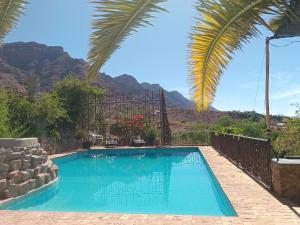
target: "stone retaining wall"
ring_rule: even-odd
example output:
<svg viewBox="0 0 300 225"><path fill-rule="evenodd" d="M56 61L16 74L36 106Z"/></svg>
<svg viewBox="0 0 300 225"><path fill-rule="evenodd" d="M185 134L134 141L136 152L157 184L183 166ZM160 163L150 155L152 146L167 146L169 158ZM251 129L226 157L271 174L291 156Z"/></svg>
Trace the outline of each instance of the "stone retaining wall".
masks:
<svg viewBox="0 0 300 225"><path fill-rule="evenodd" d="M42 148L36 140L28 140L18 141L18 139L8 141L8 139L0 139L0 199L6 199L23 195L30 191L38 188L45 185L53 180L57 177L57 166L53 164L51 160L48 160L48 155L46 151ZM23 143L16 146L11 146L16 143ZM7 144L1 146L1 142Z"/></svg>

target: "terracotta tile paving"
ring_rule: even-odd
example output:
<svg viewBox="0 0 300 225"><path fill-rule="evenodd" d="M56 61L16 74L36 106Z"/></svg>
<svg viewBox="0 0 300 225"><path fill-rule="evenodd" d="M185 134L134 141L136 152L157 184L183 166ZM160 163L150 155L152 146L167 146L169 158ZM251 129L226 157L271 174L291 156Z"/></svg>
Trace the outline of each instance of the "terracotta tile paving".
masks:
<svg viewBox="0 0 300 225"><path fill-rule="evenodd" d="M209 225L211 224L228 225L232 224L251 225L257 224L268 225L291 225L296 224L300 225L300 208L287 201L280 200L267 191L217 152L212 147L201 147L202 152L207 161L235 209L238 215L237 217L210 217L188 216L154 215L109 214L97 213L67 213L33 212L5 211L0 211L0 225L92 225L135 225L139 224L148 225L168 225L205 224Z"/></svg>

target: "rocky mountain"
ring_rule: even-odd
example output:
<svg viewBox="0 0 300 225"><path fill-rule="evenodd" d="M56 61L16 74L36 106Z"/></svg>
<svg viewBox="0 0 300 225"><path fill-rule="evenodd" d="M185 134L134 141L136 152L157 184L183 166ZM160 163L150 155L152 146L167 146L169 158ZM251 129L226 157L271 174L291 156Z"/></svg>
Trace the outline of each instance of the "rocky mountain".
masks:
<svg viewBox="0 0 300 225"><path fill-rule="evenodd" d="M39 44L34 42L18 42L16 43L9 43L0 48L0 87L14 89L20 92L26 92L26 85L27 81L30 76L36 76L38 81L39 91L44 92L50 91L56 82L63 79L70 74L74 74L80 78L84 78L84 72L88 64L84 60L72 58L62 47L54 46L47 46L43 44ZM160 84L139 83L133 76L125 74L114 78L106 74L102 73L97 78L95 85L105 89L109 92L128 92L147 89L155 91L161 88ZM174 91L169 92L165 91L167 106L186 109L193 109L193 103L178 92Z"/></svg>

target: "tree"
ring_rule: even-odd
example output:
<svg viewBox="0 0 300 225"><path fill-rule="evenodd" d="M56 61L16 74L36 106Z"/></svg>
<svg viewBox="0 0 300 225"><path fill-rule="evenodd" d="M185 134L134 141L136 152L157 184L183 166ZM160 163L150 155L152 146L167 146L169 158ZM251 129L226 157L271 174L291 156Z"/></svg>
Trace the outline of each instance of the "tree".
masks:
<svg viewBox="0 0 300 225"><path fill-rule="evenodd" d="M8 97L6 92L1 90L0 91L0 137L8 137L9 135L8 110L7 101L8 103Z"/></svg>
<svg viewBox="0 0 300 225"><path fill-rule="evenodd" d="M62 106L65 109L69 119L65 124L65 127L78 132L87 134L88 124L89 126L88 115L89 99L102 97L103 93L102 89L97 88L90 85L88 81L78 79L72 76L68 76L65 80L60 81L55 85L54 90L55 95L60 99Z"/></svg>
<svg viewBox="0 0 300 225"><path fill-rule="evenodd" d="M2 45L5 35L14 27L17 22L19 16L23 14L24 7L26 2L25 0L0 0L0 46Z"/></svg>
<svg viewBox="0 0 300 225"><path fill-rule="evenodd" d="M261 35L260 28L262 26L273 32L278 28L285 18L290 18L300 23L299 15L295 12L294 7L298 7L300 0L195 0L199 17L196 21L193 32L191 34L191 42L189 46L190 57L189 57L191 89L193 98L199 111L208 109L213 100L220 77L226 67L232 58L235 50L239 49L253 37ZM90 65L87 71L87 79L92 82L103 65L126 38L140 27L150 25L149 18L153 17L153 13L167 11L158 4L168 0L100 0L92 2L95 6L94 17L92 24L93 31L90 37L90 48L88 56L88 61ZM3 40L4 35L12 28L22 11L25 1L19 0L0 0L2 2L0 10L0 20L2 19L0 26L0 40Z"/></svg>
<svg viewBox="0 0 300 225"><path fill-rule="evenodd" d="M261 25L274 32L282 22L285 16L292 17L300 22L299 18L293 11L292 4L295 5L299 4L299 0L196 0L196 8L199 15L191 35L191 42L189 46L189 51L190 55L189 59L190 69L191 90L194 101L199 111L208 109L214 98L218 82L222 73L233 56L234 51L240 48L252 38L261 34L260 29ZM119 46L120 43L139 26L147 24L147 19L151 13L165 10L157 6L157 4L164 1L152 0L130 0L125 1L115 0L104 0L95 3L97 8L95 18L93 25L94 32L90 40L90 47L89 62L91 66L88 72L89 79L94 79L98 71L105 62Z"/></svg>
<svg viewBox="0 0 300 225"><path fill-rule="evenodd" d="M300 155L300 119L298 118L288 119L287 121L284 128L280 134L279 134L277 139L274 142L274 147L276 151L280 154L280 158L286 155Z"/></svg>

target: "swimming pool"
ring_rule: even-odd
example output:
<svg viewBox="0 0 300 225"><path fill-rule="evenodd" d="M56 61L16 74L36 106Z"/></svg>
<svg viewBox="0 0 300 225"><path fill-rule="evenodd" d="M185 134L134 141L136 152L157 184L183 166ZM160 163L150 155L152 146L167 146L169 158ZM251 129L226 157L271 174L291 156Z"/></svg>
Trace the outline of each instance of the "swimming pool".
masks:
<svg viewBox="0 0 300 225"><path fill-rule="evenodd" d="M0 207L0 209L11 210L34 211L84 212L98 212L144 214L200 215L205 216L235 216L236 214L228 199L213 174L198 148L166 148L162 149L153 149L91 150L74 154L53 160L59 166L59 178L57 182L48 187L35 192Z"/></svg>

